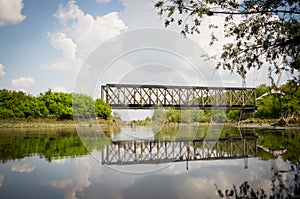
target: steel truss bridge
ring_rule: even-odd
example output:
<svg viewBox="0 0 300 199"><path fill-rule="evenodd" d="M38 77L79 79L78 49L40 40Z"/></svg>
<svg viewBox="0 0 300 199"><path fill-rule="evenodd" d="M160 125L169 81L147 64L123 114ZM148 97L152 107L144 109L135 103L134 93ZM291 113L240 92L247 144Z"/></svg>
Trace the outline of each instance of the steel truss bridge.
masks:
<svg viewBox="0 0 300 199"><path fill-rule="evenodd" d="M173 107L179 109L191 108L204 109L229 109L242 110L252 112L257 109L256 102L256 92L255 88L224 87L211 87L189 86L176 86L154 85L145 85L123 84L107 84L101 86L101 98L114 109L153 109L161 107Z"/></svg>
<svg viewBox="0 0 300 199"><path fill-rule="evenodd" d="M154 164L174 162L185 161L210 160L229 159L236 159L252 157L257 157L257 136L249 136L245 137L213 138L207 138L191 140L185 139L169 141L147 140L140 140L112 141L110 144L106 145L101 155L102 160L102 164L111 165L122 165L145 164Z"/></svg>

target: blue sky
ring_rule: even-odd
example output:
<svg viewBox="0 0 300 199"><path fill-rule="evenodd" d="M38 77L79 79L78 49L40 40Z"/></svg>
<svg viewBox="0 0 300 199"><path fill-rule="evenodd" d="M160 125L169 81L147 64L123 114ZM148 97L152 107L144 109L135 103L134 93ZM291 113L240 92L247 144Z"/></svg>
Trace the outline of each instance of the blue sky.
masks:
<svg viewBox="0 0 300 199"><path fill-rule="evenodd" d="M28 0L24 1L14 0L1 0L0 5L3 6L5 2L10 2L9 6L13 7L13 4L22 4L14 13L7 13L13 16L1 16L3 22L7 17L12 20L6 20L5 24L0 27L0 63L5 74L0 77L0 84L2 88L18 90L23 90L30 93L35 94L46 91L48 88L71 91L74 80L74 71L70 70L57 70L45 69L41 66L48 62L59 59L63 54L60 49L55 49L49 42L49 33L59 31L62 27L59 21L54 15L58 10L60 6L66 6L69 1L53 0ZM113 1L106 3L97 2L96 0L83 0L75 2L83 12L88 13L93 17L102 16L114 12L120 12L123 8L122 2L117 1ZM18 16L23 16L23 20L17 21ZM16 79L16 86L11 82ZM13 21L13 17L17 20ZM3 7L1 9L8 9Z"/></svg>
<svg viewBox="0 0 300 199"><path fill-rule="evenodd" d="M153 0L74 0L70 1L64 0L0 0L0 89L4 88L14 90L22 90L28 93L35 95L45 91L50 88L55 91L69 92L73 92L76 79L80 72L80 70L86 59L99 45L116 35L121 35L125 32L141 28L155 27L164 29L163 24L163 20L158 16L153 8ZM219 38L219 42L213 46L209 46L209 30L204 27L201 35L195 35L190 38L203 48L208 55L213 55L221 52L222 45L230 40L223 37ZM269 83L265 70L258 71L252 70L247 76L247 86L256 86L262 83ZM236 74L230 74L230 72L221 71L223 81L219 83L225 86L241 86L241 78ZM110 71L113 77L109 79L118 82L123 74L119 74L129 64L127 59L117 61L124 68L121 70L117 68L113 71ZM147 83L152 81L148 77L150 71L145 66L145 70L141 72L141 67L138 71L140 84L147 75ZM216 17L203 22L207 24L212 21L216 24L222 25L223 22L221 18ZM172 78L171 73L168 77L172 80L166 83L176 83L176 77ZM194 77L191 77L191 84L197 84L198 80ZM180 32L179 28L171 25L170 30ZM183 66L179 73L188 73ZM216 77L212 75L206 79L212 80ZM286 73L282 81L289 77ZM215 73L213 66L209 69ZM148 63L138 63L144 66ZM126 80L132 77L126 76ZM221 35L223 30L219 30ZM187 46L186 51L190 51ZM131 73L137 75L137 72ZM131 42L135 42L133 38Z"/></svg>

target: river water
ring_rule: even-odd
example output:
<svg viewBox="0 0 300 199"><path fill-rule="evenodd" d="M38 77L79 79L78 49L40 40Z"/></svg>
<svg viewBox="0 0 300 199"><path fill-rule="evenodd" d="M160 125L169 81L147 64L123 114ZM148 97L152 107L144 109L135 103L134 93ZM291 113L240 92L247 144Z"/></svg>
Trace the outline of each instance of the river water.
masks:
<svg viewBox="0 0 300 199"><path fill-rule="evenodd" d="M236 187L237 191L245 184L249 185L248 194L252 188L262 194L262 190L267 196L284 197L299 196L299 172L300 130L296 128L285 129L265 128L238 128L231 126L184 125L180 126L165 127L158 130L153 127L126 127L119 129L110 128L100 135L95 133L77 134L76 129L36 129L26 130L0 129L0 199L13 198L62 198L66 199L77 198L125 199L182 198L219 198L218 191L224 194L228 189L228 193ZM89 133L89 127L85 130Z"/></svg>

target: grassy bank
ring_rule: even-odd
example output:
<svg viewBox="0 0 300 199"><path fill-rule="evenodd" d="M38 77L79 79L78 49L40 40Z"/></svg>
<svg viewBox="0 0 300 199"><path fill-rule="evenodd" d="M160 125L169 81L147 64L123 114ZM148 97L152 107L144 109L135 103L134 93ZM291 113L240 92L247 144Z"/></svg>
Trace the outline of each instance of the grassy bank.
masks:
<svg viewBox="0 0 300 199"><path fill-rule="evenodd" d="M215 122L167 122L163 124L163 125L168 126L189 125L203 125L216 124L216 125L220 124L224 124L237 126L244 127L296 127L300 128L300 122L298 121L294 123L290 123L282 119L264 119L252 118L250 119L243 120L237 121L233 121ZM145 126L152 125L156 126L157 125L161 126L162 124L163 123L157 123L138 121L128 121L121 123L125 126Z"/></svg>
<svg viewBox="0 0 300 199"><path fill-rule="evenodd" d="M45 119L35 119L31 118L29 119L23 118L25 119L0 119L0 128L75 128L75 124L73 120L67 120ZM231 124L241 126L255 126L259 127L259 126L263 127L268 126L296 126L300 127L300 123L288 124L288 123L280 125L279 119L261 119L253 118L251 119L243 120L238 122L230 121L224 122L227 124ZM98 124L107 126L108 125L113 127L118 125L125 126L144 126L153 125L150 120L144 121L123 121L115 122L114 120L110 120L98 119ZM180 123L173 122L169 123L164 124L170 126L176 125L183 124L188 125L196 123L184 123L186 122ZM94 126L88 121L83 121L77 125L87 126ZM210 124L206 122L204 123L198 123L201 124Z"/></svg>
<svg viewBox="0 0 300 199"><path fill-rule="evenodd" d="M75 124L73 120L66 120L46 119L29 119L23 118L25 119L1 119L0 122L0 128L75 128ZM105 120L101 119L102 120L98 120L99 124L113 124L113 121L109 120ZM88 122L86 122L86 125L88 125ZM81 124L84 125L84 123Z"/></svg>
<svg viewBox="0 0 300 199"><path fill-rule="evenodd" d="M25 119L1 119L0 122L0 128L74 128L75 126L73 120L66 120L46 119L27 119L23 118Z"/></svg>

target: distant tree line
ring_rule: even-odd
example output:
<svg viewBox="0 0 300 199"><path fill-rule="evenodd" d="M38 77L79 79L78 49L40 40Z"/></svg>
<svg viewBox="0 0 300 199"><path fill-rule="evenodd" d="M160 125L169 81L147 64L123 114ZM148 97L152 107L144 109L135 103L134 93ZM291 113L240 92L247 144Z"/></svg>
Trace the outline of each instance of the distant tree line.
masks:
<svg viewBox="0 0 300 199"><path fill-rule="evenodd" d="M172 108L167 108L169 109L159 109L155 110L152 119L154 122L173 123L190 123L199 122L203 123L214 122L225 122L226 120L226 116L227 114L225 110L216 110L218 109L212 110L199 110L195 109L189 110L180 110ZM238 112L236 115L238 116Z"/></svg>
<svg viewBox="0 0 300 199"><path fill-rule="evenodd" d="M257 98L257 103L258 109L254 113L254 118L265 119L278 119L282 118L286 119L291 123L300 123L300 92L299 85L294 81L288 81L287 83L277 88L263 84L256 88ZM155 110L152 119L153 121L157 121L169 123L175 123L182 122L180 123L201 122L209 122L213 121L218 122L233 121L237 121L241 120L241 110L226 110L228 111L220 110L176 110L171 108L166 110L162 109Z"/></svg>
<svg viewBox="0 0 300 199"><path fill-rule="evenodd" d="M103 119L107 119L111 118L111 109L109 105L105 104L102 99L98 99L94 100L91 96L80 94L76 94L57 92L52 92L51 89L37 96L33 96L25 93L21 91L13 91L2 89L0 92L0 119L19 118L46 118L62 120L67 119L72 119L76 115L80 115L80 117L88 117L92 114L98 117ZM75 109L73 109L73 100L74 104Z"/></svg>

